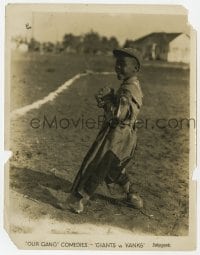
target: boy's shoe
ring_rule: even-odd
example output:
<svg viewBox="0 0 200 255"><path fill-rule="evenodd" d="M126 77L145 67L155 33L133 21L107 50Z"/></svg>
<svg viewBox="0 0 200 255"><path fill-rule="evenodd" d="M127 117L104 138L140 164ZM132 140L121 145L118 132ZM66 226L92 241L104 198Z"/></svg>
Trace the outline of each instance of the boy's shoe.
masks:
<svg viewBox="0 0 200 255"><path fill-rule="evenodd" d="M84 207L83 198L73 203L70 203L69 206L71 210L72 208L73 212L80 214L82 211L83 213Z"/></svg>
<svg viewBox="0 0 200 255"><path fill-rule="evenodd" d="M133 193L127 193L127 203L137 209L139 209L143 208L143 202L142 198L138 195Z"/></svg>
<svg viewBox="0 0 200 255"><path fill-rule="evenodd" d="M87 194L83 192L84 193L81 193L82 198L81 199L77 199L74 201L70 203L69 202L69 207L76 213L81 214L79 213L83 212L84 208L84 205L87 204L87 203L90 198Z"/></svg>
<svg viewBox="0 0 200 255"><path fill-rule="evenodd" d="M60 209L67 210L71 209L72 210L77 213L80 213L84 210L83 199L80 195L80 197L73 196L75 195L70 194L67 198L65 202L61 202L57 204Z"/></svg>
<svg viewBox="0 0 200 255"><path fill-rule="evenodd" d="M135 208L139 209L143 208L143 201L141 197L133 192L133 190L132 190L130 181L127 181L122 187L124 192L126 193L126 204L127 204ZM125 174L125 169L123 169L123 170Z"/></svg>
<svg viewBox="0 0 200 255"><path fill-rule="evenodd" d="M69 201L69 200L64 203L62 202L58 203L58 206L60 209L67 210L71 209L73 212L80 214L79 213L83 212L84 208L83 201L83 199L76 200L74 198L73 201Z"/></svg>

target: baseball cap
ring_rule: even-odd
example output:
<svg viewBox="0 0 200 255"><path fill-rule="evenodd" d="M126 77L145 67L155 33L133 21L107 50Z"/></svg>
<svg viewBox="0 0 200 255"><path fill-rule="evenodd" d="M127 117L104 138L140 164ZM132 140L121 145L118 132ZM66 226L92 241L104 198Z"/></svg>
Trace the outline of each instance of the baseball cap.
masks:
<svg viewBox="0 0 200 255"><path fill-rule="evenodd" d="M132 57L136 59L138 62L140 68L141 64L141 55L139 51L137 49L133 48L117 48L119 49L114 49L113 51L113 55L116 57L123 56Z"/></svg>

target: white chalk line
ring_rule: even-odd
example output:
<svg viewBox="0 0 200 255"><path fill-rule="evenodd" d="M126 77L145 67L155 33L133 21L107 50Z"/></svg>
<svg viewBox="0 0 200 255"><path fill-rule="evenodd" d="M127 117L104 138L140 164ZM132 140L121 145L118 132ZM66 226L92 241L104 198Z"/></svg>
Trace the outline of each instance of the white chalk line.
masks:
<svg viewBox="0 0 200 255"><path fill-rule="evenodd" d="M114 72L94 72L89 70L88 69L86 73L81 73L77 74L73 77L60 86L54 91L50 92L48 95L41 99L34 102L33 103L17 109L11 112L11 118L16 117L18 117L24 115L28 112L35 109L38 109L43 105L49 102L54 100L57 96L65 90L69 88L74 82L84 76L92 74L98 74L105 75L114 74Z"/></svg>

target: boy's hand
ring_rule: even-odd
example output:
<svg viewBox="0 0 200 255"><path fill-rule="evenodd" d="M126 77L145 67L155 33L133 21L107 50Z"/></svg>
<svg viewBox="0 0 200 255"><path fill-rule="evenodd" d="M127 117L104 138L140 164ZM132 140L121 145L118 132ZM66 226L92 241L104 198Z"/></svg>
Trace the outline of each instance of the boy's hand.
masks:
<svg viewBox="0 0 200 255"><path fill-rule="evenodd" d="M102 108L107 102L112 102L114 97L114 89L107 87L105 87L101 89L100 90L95 96L96 99L98 104L98 107Z"/></svg>

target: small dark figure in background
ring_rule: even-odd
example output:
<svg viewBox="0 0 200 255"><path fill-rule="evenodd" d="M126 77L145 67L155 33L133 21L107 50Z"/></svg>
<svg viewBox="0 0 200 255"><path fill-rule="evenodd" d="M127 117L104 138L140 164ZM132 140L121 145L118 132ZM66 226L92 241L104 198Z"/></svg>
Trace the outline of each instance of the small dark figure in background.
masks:
<svg viewBox="0 0 200 255"><path fill-rule="evenodd" d="M72 186L71 193L73 202L71 202L71 206L75 212L79 213L83 211L86 203L94 193L100 183L105 181L108 187L114 183L119 184L123 189L126 194L126 201L131 204L136 208L143 208L143 200L131 190L131 184L128 176L126 172L125 167L133 156L136 145L136 128L135 126L138 114L142 105L142 93L138 79L136 75L140 69L140 58L137 50L130 48L124 48L122 49L115 49L113 53L116 59L115 69L118 79L122 81L120 88L115 93L113 89L106 87L100 90L96 97L97 102L99 107L104 109L105 120L99 133L96 139L85 157Z"/></svg>

